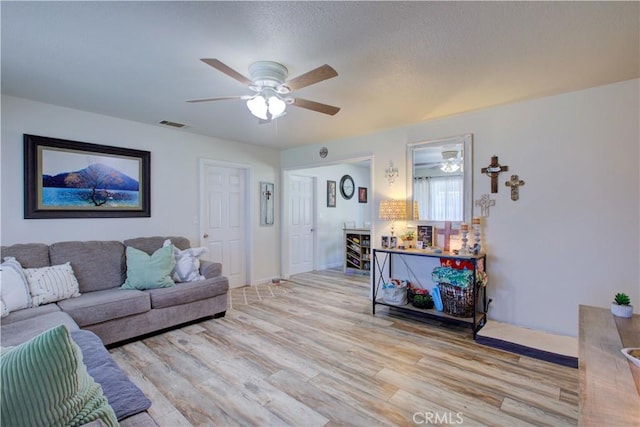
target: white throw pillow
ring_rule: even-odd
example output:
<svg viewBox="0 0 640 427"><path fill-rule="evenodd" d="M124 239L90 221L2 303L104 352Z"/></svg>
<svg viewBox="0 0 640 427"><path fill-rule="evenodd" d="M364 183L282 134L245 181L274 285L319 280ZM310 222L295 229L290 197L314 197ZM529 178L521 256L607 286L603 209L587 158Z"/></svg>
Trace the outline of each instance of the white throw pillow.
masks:
<svg viewBox="0 0 640 427"><path fill-rule="evenodd" d="M79 285L72 268L69 262L64 264L40 268L30 268L24 269L30 289L33 306L49 303L80 296L79 289Z"/></svg>
<svg viewBox="0 0 640 427"><path fill-rule="evenodd" d="M4 262L0 266L1 270L0 283L0 296L5 305L8 312L31 307L32 303L31 296L28 283L21 265L14 257L6 257Z"/></svg>
<svg viewBox="0 0 640 427"><path fill-rule="evenodd" d="M202 280L206 280L204 276L200 274L200 261L198 257L205 253L208 249L206 247L192 248L184 250L180 250L174 246L173 252L175 260L175 266L171 275L175 282L190 282ZM163 248L172 244L169 238L163 244Z"/></svg>

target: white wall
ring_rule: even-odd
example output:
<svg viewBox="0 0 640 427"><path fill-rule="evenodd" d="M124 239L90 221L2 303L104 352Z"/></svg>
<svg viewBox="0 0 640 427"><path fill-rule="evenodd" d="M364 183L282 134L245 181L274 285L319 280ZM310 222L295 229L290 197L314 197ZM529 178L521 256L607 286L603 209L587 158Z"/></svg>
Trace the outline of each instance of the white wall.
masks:
<svg viewBox="0 0 640 427"><path fill-rule="evenodd" d="M199 160L203 158L245 165L251 169L251 229L253 266L249 273L253 284L280 276L279 215L279 201L276 193L276 225L264 228L259 225L259 181L275 182L279 187L279 154L276 150L196 135L184 131L133 122L2 95L1 186L1 243L5 245L21 242L38 242L49 243L65 240L119 240L139 236L166 235L182 235L190 239L193 245L199 245ZM23 220L23 133L151 151L151 218L71 219Z"/></svg>
<svg viewBox="0 0 640 427"><path fill-rule="evenodd" d="M343 266L344 253L343 226L345 222L352 221L359 227L363 227L366 222L371 223L371 203L358 203L358 187L366 187L370 192L370 168L348 164L338 164L334 165L300 169L289 171L293 175L315 177L317 199L315 211L316 219L315 235L316 245L315 251L316 257L314 264L318 270ZM354 179L355 191L354 196L349 200L345 200L341 195L339 190L340 178L346 174L350 175ZM327 207L327 180L336 181L336 207Z"/></svg>
<svg viewBox="0 0 640 427"><path fill-rule="evenodd" d="M373 153L373 182L370 200L377 206L382 198L406 196L406 143L421 141L468 133L474 134L473 199L490 192L490 179L479 171L489 164L491 155L498 155L501 163L509 166L509 172L500 175L499 193L490 195L497 202L483 222L485 247L488 252L489 295L493 300L489 314L490 318L519 325L562 334L577 335L578 304L608 307L615 292L629 293L637 313L640 306L640 179L639 80L632 80L571 93L477 111L369 135L324 143L329 149L327 160L350 157L365 152ZM282 168L309 167L309 159L315 159L319 146L307 146L281 152ZM520 189L520 201L513 202L504 183L513 174L517 174L527 183ZM392 187L384 181L384 170L391 159L400 170L400 177ZM385 224L376 223L374 242L378 242Z"/></svg>

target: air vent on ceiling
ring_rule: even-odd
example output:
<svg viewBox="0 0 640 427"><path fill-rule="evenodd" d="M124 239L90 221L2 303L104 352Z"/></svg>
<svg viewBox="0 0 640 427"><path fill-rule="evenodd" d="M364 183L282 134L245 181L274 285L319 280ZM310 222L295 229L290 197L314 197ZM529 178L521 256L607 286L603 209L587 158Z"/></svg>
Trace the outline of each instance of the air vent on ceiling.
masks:
<svg viewBox="0 0 640 427"><path fill-rule="evenodd" d="M160 124L177 128L182 128L186 126L185 124L174 122L166 120L162 120L164 121L159 122Z"/></svg>

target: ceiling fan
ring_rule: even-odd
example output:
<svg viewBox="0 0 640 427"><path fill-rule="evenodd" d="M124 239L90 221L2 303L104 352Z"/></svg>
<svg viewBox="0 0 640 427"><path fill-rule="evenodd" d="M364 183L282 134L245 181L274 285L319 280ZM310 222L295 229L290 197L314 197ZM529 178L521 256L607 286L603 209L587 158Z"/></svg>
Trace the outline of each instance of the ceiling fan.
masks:
<svg viewBox="0 0 640 427"><path fill-rule="evenodd" d="M452 173L458 171L460 168L460 160L457 155L459 154L457 150L451 150L442 152L443 162L441 166L440 165L440 170L446 173Z"/></svg>
<svg viewBox="0 0 640 427"><path fill-rule="evenodd" d="M428 169L440 169L442 172L449 173L457 172L461 167L461 160L459 156L460 152L457 150L445 150L440 153L442 158L443 159L415 163L415 166L420 166L425 167Z"/></svg>
<svg viewBox="0 0 640 427"><path fill-rule="evenodd" d="M288 104L318 112L334 116L341 108L317 102L290 96L291 92L334 77L338 75L332 67L326 64L290 80L287 80L288 70L284 65L271 61L258 61L249 66L250 79L228 66L217 59L203 58L203 62L223 73L248 86L256 94L250 95L197 99L185 101L191 103L239 99L247 101L247 106L253 115L257 117L263 122L268 122L284 115Z"/></svg>

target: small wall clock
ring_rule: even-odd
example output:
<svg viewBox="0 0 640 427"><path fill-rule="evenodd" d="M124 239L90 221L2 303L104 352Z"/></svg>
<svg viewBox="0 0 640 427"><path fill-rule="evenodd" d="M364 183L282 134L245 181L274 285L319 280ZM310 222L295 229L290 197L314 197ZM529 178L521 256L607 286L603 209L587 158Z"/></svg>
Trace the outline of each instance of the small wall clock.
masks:
<svg viewBox="0 0 640 427"><path fill-rule="evenodd" d="M350 175L344 175L340 181L340 191L343 198L347 200L351 199L353 197L355 189L354 181Z"/></svg>

